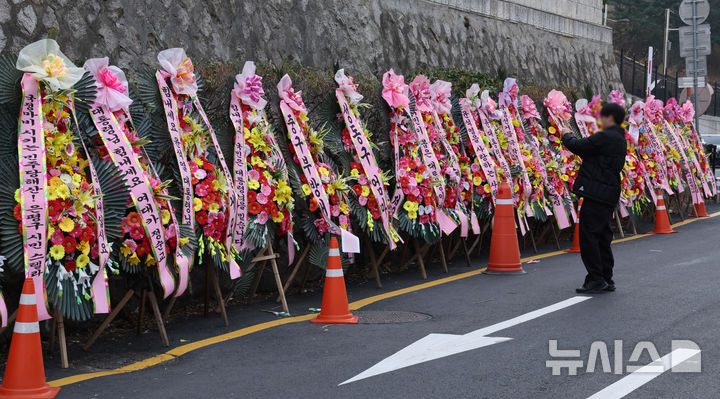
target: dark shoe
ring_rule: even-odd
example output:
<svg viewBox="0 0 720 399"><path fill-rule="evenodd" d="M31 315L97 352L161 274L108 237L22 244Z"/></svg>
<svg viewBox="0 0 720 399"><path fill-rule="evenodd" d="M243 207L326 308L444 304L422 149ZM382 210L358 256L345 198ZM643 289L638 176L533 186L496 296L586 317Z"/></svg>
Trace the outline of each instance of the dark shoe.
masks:
<svg viewBox="0 0 720 399"><path fill-rule="evenodd" d="M587 282L580 288L576 289L576 293L587 294L601 293L607 289L610 286L604 281L593 281Z"/></svg>
<svg viewBox="0 0 720 399"><path fill-rule="evenodd" d="M614 292L616 288L613 280L608 280L606 282L608 287L603 290L610 292Z"/></svg>

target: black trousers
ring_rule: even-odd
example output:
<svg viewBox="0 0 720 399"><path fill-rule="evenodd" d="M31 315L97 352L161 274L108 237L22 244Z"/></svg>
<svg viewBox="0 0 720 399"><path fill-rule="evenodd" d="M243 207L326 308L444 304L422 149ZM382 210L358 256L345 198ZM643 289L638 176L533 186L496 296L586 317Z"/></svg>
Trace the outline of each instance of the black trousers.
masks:
<svg viewBox="0 0 720 399"><path fill-rule="evenodd" d="M587 270L586 282L593 281L600 281L604 280L608 282L612 280L613 274L614 260L611 248L611 243L613 235L610 224L615 208L616 207L604 203L585 198L580 211L579 231L579 241L582 260Z"/></svg>

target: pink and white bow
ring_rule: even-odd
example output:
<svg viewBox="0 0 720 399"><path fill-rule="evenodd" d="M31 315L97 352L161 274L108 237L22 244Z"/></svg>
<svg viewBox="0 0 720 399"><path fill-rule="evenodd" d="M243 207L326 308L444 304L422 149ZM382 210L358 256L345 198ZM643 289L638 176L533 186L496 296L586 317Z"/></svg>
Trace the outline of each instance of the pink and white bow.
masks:
<svg viewBox="0 0 720 399"><path fill-rule="evenodd" d="M302 98L302 91L295 92L292 86L292 82L289 76L285 74L277 85L278 93L279 97L286 102L289 107L295 111L300 112L306 112L307 110Z"/></svg>
<svg viewBox="0 0 720 399"><path fill-rule="evenodd" d="M533 100L527 95L520 96L520 105L523 119L528 119L533 118L538 119L542 119Z"/></svg>
<svg viewBox="0 0 720 399"><path fill-rule="evenodd" d="M638 101L630 107L629 122L629 126L628 133L632 138L634 143L637 144L639 136L639 129L644 119L644 109L645 105L642 101Z"/></svg>
<svg viewBox="0 0 720 399"><path fill-rule="evenodd" d="M650 95L646 100L644 108L645 116L651 123L656 124L661 122L663 118L663 101L655 99L655 95Z"/></svg>
<svg viewBox="0 0 720 399"><path fill-rule="evenodd" d="M564 120L569 120L571 116L571 108L568 101L566 96L560 91L554 89L549 92L547 96L544 100L544 104L547 109L557 118Z"/></svg>
<svg viewBox="0 0 720 399"><path fill-rule="evenodd" d="M119 67L109 65L109 57L88 59L82 67L92 75L96 82L97 92L95 103L106 106L112 113L123 109L128 109L132 101L128 94L128 83L124 73Z"/></svg>
<svg viewBox="0 0 720 399"><path fill-rule="evenodd" d="M591 123L596 122L596 120L593 116L592 111L589 105L588 100L583 98L576 101L575 106L575 110L577 111L575 115L576 120Z"/></svg>
<svg viewBox="0 0 720 399"><path fill-rule="evenodd" d="M507 106L512 105L517 106L517 100L519 91L519 87L515 79L509 77L505 79L504 84L503 91L499 95L499 102L501 106Z"/></svg>
<svg viewBox="0 0 720 399"><path fill-rule="evenodd" d="M198 88L194 71L194 67L191 60L187 56L184 49L180 48L171 48L161 51L158 55L158 61L163 69L170 75L172 85L175 93L184 95L193 96L197 93Z"/></svg>
<svg viewBox="0 0 720 399"><path fill-rule="evenodd" d="M492 119L499 119L502 115L497 109L497 103L490 97L489 90L484 90L480 97L482 105L482 109L485 111L486 115Z"/></svg>
<svg viewBox="0 0 720 399"><path fill-rule="evenodd" d="M400 107L409 108L408 87L404 81L404 77L401 75L396 75L392 68L383 75L382 83L383 83L382 97L385 99L389 106L396 109Z"/></svg>
<svg viewBox="0 0 720 399"><path fill-rule="evenodd" d="M664 108L664 113L666 118L670 123L674 123L680 120L680 107L677 102L676 98L671 98L667 100L667 103Z"/></svg>
<svg viewBox="0 0 720 399"><path fill-rule="evenodd" d="M479 95L480 93L480 88L477 83L473 83L470 88L466 90L466 98L469 106L472 111L476 110L482 107L482 100Z"/></svg>
<svg viewBox="0 0 720 399"><path fill-rule="evenodd" d="M679 114L680 118L684 124L692 124L695 114L694 106L690 100L687 100L680 109Z"/></svg>
<svg viewBox="0 0 720 399"><path fill-rule="evenodd" d="M626 102L623 93L619 90L614 90L610 92L609 97L610 101L623 107L624 109L626 106Z"/></svg>
<svg viewBox="0 0 720 399"><path fill-rule="evenodd" d="M351 77L346 75L344 69L339 69L336 73L334 78L340 89L351 104L358 104L364 98L357 90L358 85L354 83L354 79Z"/></svg>
<svg viewBox="0 0 720 399"><path fill-rule="evenodd" d="M450 99L452 84L449 82L441 80L437 80L430 85L430 89L433 106L435 110L438 114L450 114L452 106Z"/></svg>
<svg viewBox="0 0 720 399"><path fill-rule="evenodd" d="M262 110L266 106L267 102L263 97L265 94L262 87L262 77L256 75L256 69L255 64L251 61L247 61L244 65L242 72L236 76L236 81L234 85L234 91L243 104L245 104L256 110Z"/></svg>
<svg viewBox="0 0 720 399"><path fill-rule="evenodd" d="M431 98L430 83L427 77L423 75L417 75L410 84L410 89L414 96L416 101L416 106L419 111L428 113L433 111L433 106Z"/></svg>

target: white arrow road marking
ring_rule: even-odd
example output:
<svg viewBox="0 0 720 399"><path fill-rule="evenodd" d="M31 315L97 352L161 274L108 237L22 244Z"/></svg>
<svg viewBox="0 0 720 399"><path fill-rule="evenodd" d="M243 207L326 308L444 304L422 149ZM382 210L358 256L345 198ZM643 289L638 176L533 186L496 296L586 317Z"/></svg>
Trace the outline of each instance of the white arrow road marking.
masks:
<svg viewBox="0 0 720 399"><path fill-rule="evenodd" d="M657 377L666 371L675 367L699 354L702 350L696 349L679 348L674 350L661 358L640 368L590 397L587 399L619 399L624 397L633 391Z"/></svg>
<svg viewBox="0 0 720 399"><path fill-rule="evenodd" d="M591 298L587 296L576 296L549 306L519 316L463 335L445 334L431 334L417 341L378 363L365 371L339 385L345 384L392 371L432 360L510 340L513 338L495 337L486 337L490 334L517 325L582 302Z"/></svg>

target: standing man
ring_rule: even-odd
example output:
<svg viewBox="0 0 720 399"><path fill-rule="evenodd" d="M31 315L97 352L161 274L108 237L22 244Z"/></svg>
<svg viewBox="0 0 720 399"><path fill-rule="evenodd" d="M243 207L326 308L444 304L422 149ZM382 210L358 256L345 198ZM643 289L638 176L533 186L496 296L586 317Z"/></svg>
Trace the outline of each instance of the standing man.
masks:
<svg viewBox="0 0 720 399"><path fill-rule="evenodd" d="M577 178L572 188L572 192L584 200L580 211L579 238L581 257L588 272L582 288L575 289L577 293L596 293L615 290L613 275L614 260L611 248L613 234L609 224L618 203L621 191L621 179L620 174L624 166L626 154L625 130L620 126L625 118L625 111L619 104L609 103L602 107L600 120L603 130L585 138L576 138L567 128L562 131L563 135L562 142L566 148L581 158L582 162Z"/></svg>

